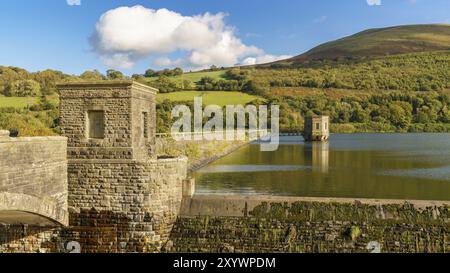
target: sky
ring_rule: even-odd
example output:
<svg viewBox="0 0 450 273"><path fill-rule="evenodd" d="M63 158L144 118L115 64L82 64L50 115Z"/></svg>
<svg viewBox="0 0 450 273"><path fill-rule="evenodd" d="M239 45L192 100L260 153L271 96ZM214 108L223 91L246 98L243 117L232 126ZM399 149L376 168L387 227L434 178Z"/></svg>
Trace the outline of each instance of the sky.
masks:
<svg viewBox="0 0 450 273"><path fill-rule="evenodd" d="M126 74L143 73L147 68L159 69L179 66L186 70L198 70L212 65L227 66L268 62L301 54L319 44L353 34L366 29L409 24L450 23L450 0L444 0L236 0L7 0L1 0L0 5L0 65L21 67L33 72L48 69L57 69L69 74L79 74L87 70L98 70L104 73L109 68L121 70Z"/></svg>

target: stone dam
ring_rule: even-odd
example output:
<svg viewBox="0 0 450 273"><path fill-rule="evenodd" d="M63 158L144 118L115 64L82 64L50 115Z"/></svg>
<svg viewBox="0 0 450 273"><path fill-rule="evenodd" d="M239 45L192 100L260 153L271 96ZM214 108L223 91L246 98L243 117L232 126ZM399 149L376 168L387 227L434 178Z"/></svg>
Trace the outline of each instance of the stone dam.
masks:
<svg viewBox="0 0 450 273"><path fill-rule="evenodd" d="M130 81L61 84L59 84L62 137L11 138L8 131L0 131L0 252L55 253L76 251L75 244L82 253L169 252L257 253L264 252L371 252L378 247L381 252L449 252L450 201L422 201L276 197L266 196L210 196L193 194L195 181L189 177L188 159L184 157L157 157L155 94L158 90Z"/></svg>

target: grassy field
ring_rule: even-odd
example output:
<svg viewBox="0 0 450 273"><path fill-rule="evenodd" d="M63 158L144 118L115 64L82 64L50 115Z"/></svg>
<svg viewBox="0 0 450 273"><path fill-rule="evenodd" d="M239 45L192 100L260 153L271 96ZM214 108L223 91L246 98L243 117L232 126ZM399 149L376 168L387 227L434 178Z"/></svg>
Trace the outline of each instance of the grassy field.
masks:
<svg viewBox="0 0 450 273"><path fill-rule="evenodd" d="M11 107L19 109L28 107L38 103L40 99L39 97L8 97L0 96L0 108L5 107ZM47 98L52 104L57 105L59 104L59 96L55 94L56 95L47 96Z"/></svg>
<svg viewBox="0 0 450 273"><path fill-rule="evenodd" d="M244 105L250 102L259 98L259 97L246 94L239 92L232 92L210 91L181 91L183 92L178 92L162 94L158 94L157 99L159 103L167 99L174 102L193 101L195 97L201 96L203 99L203 104L208 105L212 105L212 104L221 106L228 105L236 105L240 104Z"/></svg>
<svg viewBox="0 0 450 273"><path fill-rule="evenodd" d="M3 107L23 108L30 106L38 102L40 98L36 97L6 97L0 96L0 108Z"/></svg>
<svg viewBox="0 0 450 273"><path fill-rule="evenodd" d="M192 72L184 73L184 74L180 76L170 77L170 79L175 81L177 82L181 82L185 80L188 80L192 82L192 83L196 83L201 80L201 78L205 77L209 77L217 79L219 78L223 78L225 71L212 71L210 72ZM153 78L149 78L149 82L153 81L159 78L155 77Z"/></svg>
<svg viewBox="0 0 450 273"><path fill-rule="evenodd" d="M174 102L189 101L193 101L195 97L202 96L204 105L209 105L213 104L221 106L228 105L246 104L260 97L249 95L244 93L238 92L204 91L181 91L183 92L178 92L162 94L157 94L157 102L159 103L167 99ZM5 107L11 107L19 109L28 107L39 102L39 97L8 97L0 96L0 108ZM58 98L56 95L48 98L53 104L58 105Z"/></svg>

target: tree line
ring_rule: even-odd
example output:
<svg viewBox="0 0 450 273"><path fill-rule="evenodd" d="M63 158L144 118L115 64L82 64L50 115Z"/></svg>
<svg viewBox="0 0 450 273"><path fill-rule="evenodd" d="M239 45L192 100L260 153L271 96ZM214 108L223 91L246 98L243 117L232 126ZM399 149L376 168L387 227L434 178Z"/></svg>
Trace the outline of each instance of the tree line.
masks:
<svg viewBox="0 0 450 273"><path fill-rule="evenodd" d="M381 94L373 94L366 98L355 97L332 98L327 96L299 97L290 96L274 97L268 96L265 102L260 100L249 103L257 106L262 103L270 105L280 105L280 129L284 132L298 132L303 130L304 117L314 115L328 115L332 124L332 131L338 133L371 132L450 132L450 95L439 92L432 92L422 93L416 92L404 93L397 91ZM169 133L173 121L170 111L178 104L167 100L157 105L158 133ZM186 105L193 109L193 102L185 102Z"/></svg>

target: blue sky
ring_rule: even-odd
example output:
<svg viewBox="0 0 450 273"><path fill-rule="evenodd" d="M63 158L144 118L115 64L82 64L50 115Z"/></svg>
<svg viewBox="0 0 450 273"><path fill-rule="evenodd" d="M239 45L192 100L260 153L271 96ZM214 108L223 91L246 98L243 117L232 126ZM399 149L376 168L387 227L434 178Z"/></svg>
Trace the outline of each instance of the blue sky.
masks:
<svg viewBox="0 0 450 273"><path fill-rule="evenodd" d="M17 66L33 71L51 68L74 74L89 70L97 69L103 72L112 67L122 70L127 74L142 73L147 68L159 68L167 66L181 66L188 69L197 69L214 64L227 66L236 63L257 63L299 54L321 43L355 33L364 29L406 24L439 23L450 23L450 0L291 0L140 0L81 0L80 5L76 5L78 0L0 0L0 65ZM108 11L108 16L100 17ZM69 6L69 1L76 3Z"/></svg>

